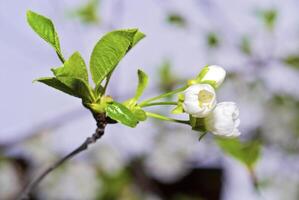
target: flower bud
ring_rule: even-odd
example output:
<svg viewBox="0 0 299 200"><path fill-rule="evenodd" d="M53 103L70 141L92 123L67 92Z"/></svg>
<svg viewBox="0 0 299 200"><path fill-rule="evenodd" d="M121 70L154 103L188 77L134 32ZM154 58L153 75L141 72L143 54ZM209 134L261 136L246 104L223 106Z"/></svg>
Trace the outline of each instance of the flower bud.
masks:
<svg viewBox="0 0 299 200"><path fill-rule="evenodd" d="M196 84L187 88L184 92L184 98L183 107L185 112L197 118L202 118L208 115L211 110L215 107L216 103L216 96L214 88L211 85L207 84Z"/></svg>
<svg viewBox="0 0 299 200"><path fill-rule="evenodd" d="M222 102L218 104L217 104L213 111L205 118L205 123L206 129L216 135L230 137L236 137L240 135L240 133L238 129L239 123L240 125L239 114L239 110L235 103L233 102Z"/></svg>
<svg viewBox="0 0 299 200"><path fill-rule="evenodd" d="M215 86L218 87L221 85L224 80L226 75L226 71L221 67L216 65L212 65L207 67L208 69L207 71L201 79L200 81L203 82L207 81L215 82Z"/></svg>

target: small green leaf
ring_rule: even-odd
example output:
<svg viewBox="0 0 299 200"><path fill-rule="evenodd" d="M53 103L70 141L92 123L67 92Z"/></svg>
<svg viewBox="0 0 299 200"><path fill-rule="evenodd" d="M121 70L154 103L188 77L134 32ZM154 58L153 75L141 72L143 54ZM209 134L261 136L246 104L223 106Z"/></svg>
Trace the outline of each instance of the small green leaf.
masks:
<svg viewBox="0 0 299 200"><path fill-rule="evenodd" d="M234 139L230 138L228 139L217 137L217 142L219 146L223 151L237 160L238 160L249 168L252 169L259 158L260 156L261 147L260 142L256 141L244 142L239 141L239 139Z"/></svg>
<svg viewBox="0 0 299 200"><path fill-rule="evenodd" d="M33 81L35 82L35 81L43 83L47 85L63 92L73 96L76 96L73 92L71 88L68 87L57 79L58 78L52 77L42 77L44 78L40 78Z"/></svg>
<svg viewBox="0 0 299 200"><path fill-rule="evenodd" d="M94 100L94 96L91 89L85 82L80 79L73 78L69 77L47 77L43 78L40 78L34 81L37 81L45 84L56 89L73 96L80 98L85 102L93 102Z"/></svg>
<svg viewBox="0 0 299 200"><path fill-rule="evenodd" d="M138 121L134 114L126 107L125 106L121 104L116 102L111 102L113 103L108 104L106 108L106 112L109 117L121 123L130 127L134 127L137 125Z"/></svg>
<svg viewBox="0 0 299 200"><path fill-rule="evenodd" d="M142 70L138 70L138 86L136 90L136 95L135 93L134 99L137 101L141 96L148 83L148 77Z"/></svg>
<svg viewBox="0 0 299 200"><path fill-rule="evenodd" d="M43 39L47 42L56 50L57 54L62 55L61 52L59 40L58 36L55 30L55 28L51 20L43 16L29 10L28 12L27 10L27 20L32 29Z"/></svg>
<svg viewBox="0 0 299 200"><path fill-rule="evenodd" d="M52 70L57 79L58 80L71 90L74 97L75 96L81 98L85 102L94 102L95 98L93 92L88 83L88 74L84 60L78 52L76 52L60 67Z"/></svg>
<svg viewBox="0 0 299 200"><path fill-rule="evenodd" d="M52 69L53 72L56 77L71 77L79 79L81 79L87 83L88 83L88 74L85 63L79 52L75 52L61 67L54 69Z"/></svg>
<svg viewBox="0 0 299 200"><path fill-rule="evenodd" d="M95 102L95 98L92 90L88 84L84 81L81 79L70 77L57 77L57 79L71 89L75 96L80 98L85 102Z"/></svg>
<svg viewBox="0 0 299 200"><path fill-rule="evenodd" d="M147 118L146 112L140 108L138 108L134 107L136 108L132 110L133 113L138 121L145 121Z"/></svg>
<svg viewBox="0 0 299 200"><path fill-rule="evenodd" d="M112 72L120 61L133 46L144 37L144 33L138 32L138 29L128 29L126 30L119 30L113 31L107 34L100 39L95 46L91 55L90 62L90 68L93 80L95 82L96 86L100 84L109 73Z"/></svg>
<svg viewBox="0 0 299 200"><path fill-rule="evenodd" d="M284 63L296 69L299 69L299 55L290 55L285 58L283 60Z"/></svg>
<svg viewBox="0 0 299 200"><path fill-rule="evenodd" d="M180 114L184 112L184 110L182 104L178 104L171 112L173 114Z"/></svg>

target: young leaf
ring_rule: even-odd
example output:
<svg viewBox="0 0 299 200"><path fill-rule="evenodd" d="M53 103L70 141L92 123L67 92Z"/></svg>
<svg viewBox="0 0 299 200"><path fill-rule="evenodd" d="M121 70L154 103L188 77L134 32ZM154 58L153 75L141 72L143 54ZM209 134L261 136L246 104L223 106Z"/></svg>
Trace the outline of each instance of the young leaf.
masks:
<svg viewBox="0 0 299 200"><path fill-rule="evenodd" d="M92 102L94 101L94 97L91 89L85 82L80 79L73 78L69 77L44 77L46 78L41 78L34 81L37 81L43 83L49 86L68 94L82 99L85 102Z"/></svg>
<svg viewBox="0 0 299 200"><path fill-rule="evenodd" d="M92 90L88 84L84 81L81 79L70 77L62 77L58 76L57 79L71 89L73 93L77 97L81 98L84 102L94 102L95 100L95 98Z"/></svg>
<svg viewBox="0 0 299 200"><path fill-rule="evenodd" d="M261 147L259 141L242 142L237 139L230 139L232 138L227 139L221 138L217 138L217 142L220 148L226 153L239 161L244 164L249 168L252 169L255 163L256 163L260 156Z"/></svg>
<svg viewBox="0 0 299 200"><path fill-rule="evenodd" d="M44 78L40 78L33 81L35 82L35 81L43 83L51 87L56 89L73 96L76 96L73 92L71 88L68 87L57 79L58 78L52 77L42 77Z"/></svg>
<svg viewBox="0 0 299 200"><path fill-rule="evenodd" d="M132 110L132 111L134 115L138 121L145 121L147 118L146 112L140 108L136 108Z"/></svg>
<svg viewBox="0 0 299 200"><path fill-rule="evenodd" d="M126 107L125 106L121 104L116 102L111 102L113 103L108 104L106 108L106 113L110 118L115 120L121 123L130 127L134 127L137 125L138 121L134 114Z"/></svg>
<svg viewBox="0 0 299 200"><path fill-rule="evenodd" d="M85 63L79 52L75 52L61 67L54 69L52 69L53 72L56 77L71 77L81 79L87 83L88 85L88 74Z"/></svg>
<svg viewBox="0 0 299 200"><path fill-rule="evenodd" d="M136 95L135 93L134 99L137 101L141 96L148 83L148 77L142 70L138 70L138 85L136 91Z"/></svg>
<svg viewBox="0 0 299 200"><path fill-rule="evenodd" d="M90 68L93 80L95 82L96 86L100 84L107 75L114 70L114 69L120 61L130 49L140 41L144 36L144 34L140 32L136 29L128 29L126 30L119 30L113 31L107 34L100 39L95 46L91 55L90 62Z"/></svg>
<svg viewBox="0 0 299 200"><path fill-rule="evenodd" d="M137 31L134 36L133 39L133 41L129 50L134 46L142 39L145 37L145 34L141 32L138 31L138 28Z"/></svg>
<svg viewBox="0 0 299 200"><path fill-rule="evenodd" d="M28 12L27 10L27 20L32 29L43 39L51 45L56 51L59 56L62 56L60 46L59 39L54 26L51 20L43 16L29 10Z"/></svg>
<svg viewBox="0 0 299 200"><path fill-rule="evenodd" d="M182 114L184 111L182 104L178 104L171 112L173 114Z"/></svg>

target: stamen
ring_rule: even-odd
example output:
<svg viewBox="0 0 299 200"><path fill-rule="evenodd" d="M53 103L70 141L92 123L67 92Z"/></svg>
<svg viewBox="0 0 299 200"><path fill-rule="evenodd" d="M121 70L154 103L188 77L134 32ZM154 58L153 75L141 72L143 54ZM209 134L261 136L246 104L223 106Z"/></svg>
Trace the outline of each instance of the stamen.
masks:
<svg viewBox="0 0 299 200"><path fill-rule="evenodd" d="M204 103L208 103L212 100L214 95L212 95L214 94L206 90L201 90L198 94L199 105L201 108Z"/></svg>

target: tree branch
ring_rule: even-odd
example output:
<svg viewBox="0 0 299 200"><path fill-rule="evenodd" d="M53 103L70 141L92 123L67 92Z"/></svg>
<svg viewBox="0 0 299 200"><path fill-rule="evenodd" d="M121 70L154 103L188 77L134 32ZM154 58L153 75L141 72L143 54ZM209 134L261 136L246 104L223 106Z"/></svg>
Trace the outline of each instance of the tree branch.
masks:
<svg viewBox="0 0 299 200"><path fill-rule="evenodd" d="M107 119L105 115L101 114L97 116L94 116L97 122L97 128L95 132L92 136L87 138L82 144L70 153L50 166L42 173L39 176L26 186L25 190L22 193L18 199L21 200L28 200L30 199L30 195L32 192L41 181L49 174L67 161L69 160L81 152L88 149L89 145L94 143L103 136L107 123Z"/></svg>

